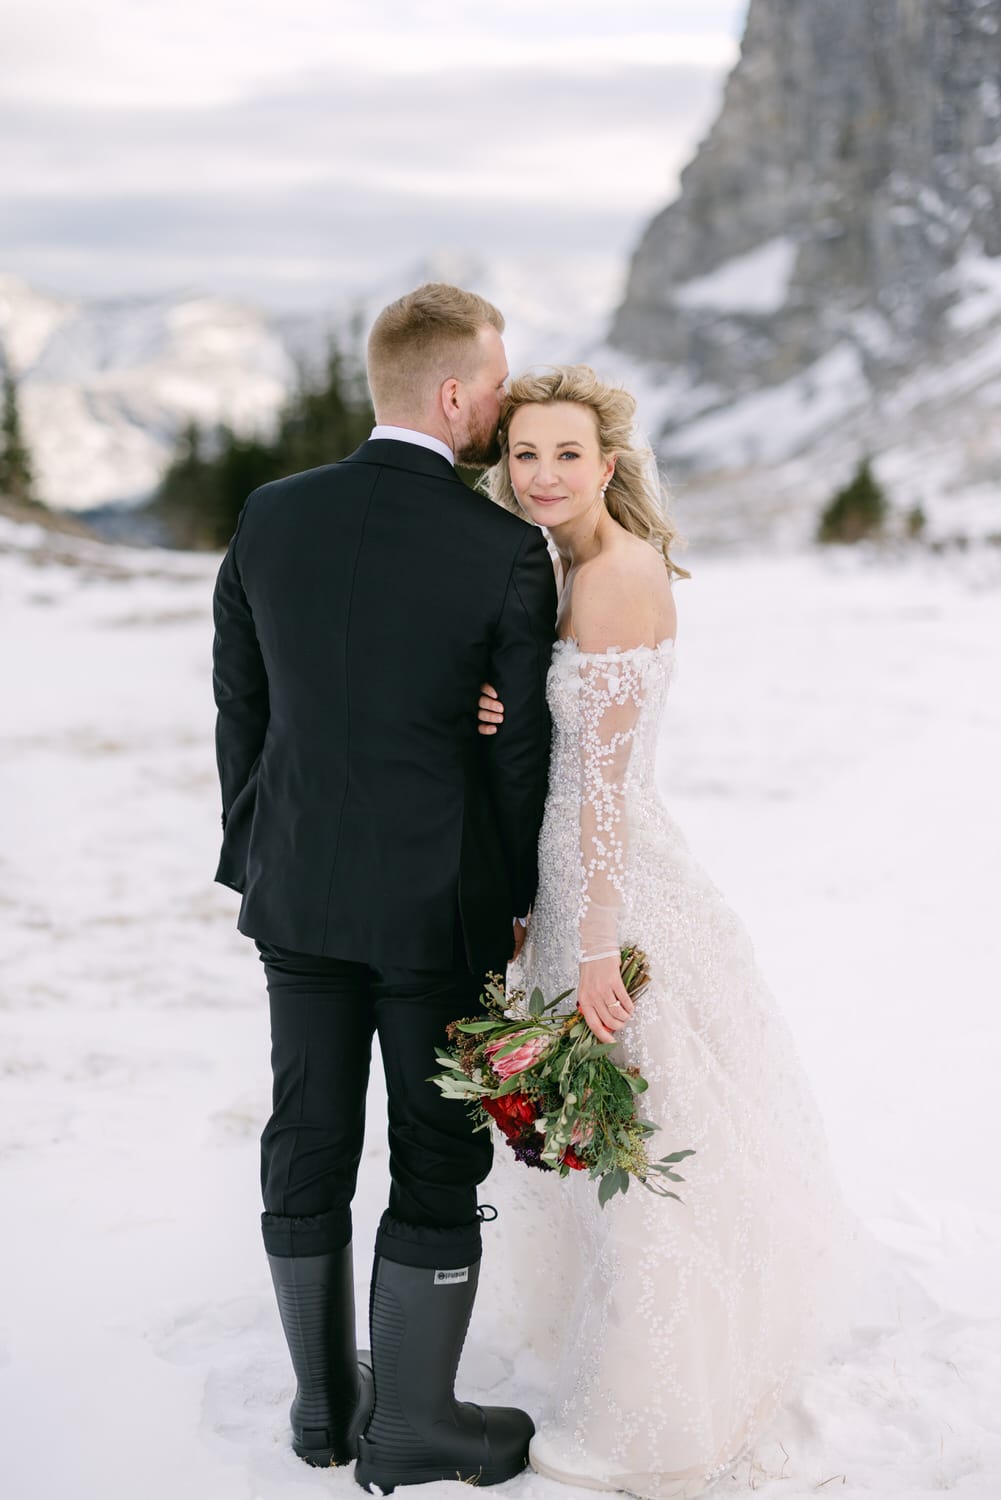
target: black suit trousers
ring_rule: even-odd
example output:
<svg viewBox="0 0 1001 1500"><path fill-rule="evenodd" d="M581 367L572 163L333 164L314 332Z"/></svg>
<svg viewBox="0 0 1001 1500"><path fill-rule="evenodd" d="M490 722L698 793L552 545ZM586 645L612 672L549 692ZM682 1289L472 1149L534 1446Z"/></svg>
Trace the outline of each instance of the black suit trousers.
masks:
<svg viewBox="0 0 1001 1500"><path fill-rule="evenodd" d="M475 1131L462 1103L445 1099L428 1078L439 1070L434 1049L445 1045L448 1022L480 1011L481 978L469 971L458 926L453 963L445 971L390 969L338 958L304 954L258 942L269 992L272 1042L273 1111L262 1135L263 1236L267 1252L281 1256L319 1254L340 1248L352 1239L351 1207L363 1145L366 1098L373 1035L378 1035L387 1085L391 1183L389 1205L379 1230L377 1251L409 1265L464 1265L479 1257L476 1189L491 1169L492 1145L488 1131Z"/></svg>

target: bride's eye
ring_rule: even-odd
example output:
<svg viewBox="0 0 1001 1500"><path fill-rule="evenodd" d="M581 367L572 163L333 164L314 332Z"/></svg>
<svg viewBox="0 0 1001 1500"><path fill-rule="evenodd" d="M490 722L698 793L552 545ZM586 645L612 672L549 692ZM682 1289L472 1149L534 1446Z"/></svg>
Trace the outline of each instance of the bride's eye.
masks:
<svg viewBox="0 0 1001 1500"><path fill-rule="evenodd" d="M571 458L575 459L580 456L576 451L570 450L566 450L559 456L562 458Z"/></svg>
<svg viewBox="0 0 1001 1500"><path fill-rule="evenodd" d="M535 457L534 453L530 450L524 450L514 455L517 460L531 458Z"/></svg>

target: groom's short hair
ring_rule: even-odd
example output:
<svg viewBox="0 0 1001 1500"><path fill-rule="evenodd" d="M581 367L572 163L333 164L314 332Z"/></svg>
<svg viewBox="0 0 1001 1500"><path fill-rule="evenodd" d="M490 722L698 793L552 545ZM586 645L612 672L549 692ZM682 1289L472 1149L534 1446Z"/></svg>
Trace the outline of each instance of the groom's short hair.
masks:
<svg viewBox="0 0 1001 1500"><path fill-rule="evenodd" d="M426 283L382 309L369 334L367 356L368 379L377 414L398 415L421 412L437 387L447 378L469 379L479 366L479 332L488 325L502 333L506 322L497 308L479 295L445 283Z"/></svg>

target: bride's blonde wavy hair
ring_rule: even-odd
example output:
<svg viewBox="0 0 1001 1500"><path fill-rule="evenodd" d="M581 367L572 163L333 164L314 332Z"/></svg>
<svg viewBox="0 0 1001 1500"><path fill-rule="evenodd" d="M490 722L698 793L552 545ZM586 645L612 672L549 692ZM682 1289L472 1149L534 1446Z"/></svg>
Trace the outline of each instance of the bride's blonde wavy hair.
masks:
<svg viewBox="0 0 1001 1500"><path fill-rule="evenodd" d="M615 458L615 467L604 497L609 514L625 529L651 544L662 556L671 576L688 579L691 575L672 560L670 546L681 545L681 539L669 518L667 495L651 449L637 445L634 422L637 402L626 390L603 383L589 365L553 366L543 373L527 373L512 381L503 407L499 432L502 459L482 477L481 486L494 502L528 519L516 496L510 477L508 435L513 414L523 405L567 402L589 406L595 415L602 458Z"/></svg>

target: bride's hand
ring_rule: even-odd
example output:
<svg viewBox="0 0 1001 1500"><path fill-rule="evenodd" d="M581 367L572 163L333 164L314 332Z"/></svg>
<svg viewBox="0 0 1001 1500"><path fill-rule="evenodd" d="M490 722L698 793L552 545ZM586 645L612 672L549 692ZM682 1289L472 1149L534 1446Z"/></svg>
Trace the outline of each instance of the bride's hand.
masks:
<svg viewBox="0 0 1001 1500"><path fill-rule="evenodd" d="M622 981L619 955L605 957L580 964L578 990L578 1007L591 1031L602 1042L614 1042L616 1032L622 1029L635 1008Z"/></svg>
<svg viewBox="0 0 1001 1500"><path fill-rule="evenodd" d="M483 683L481 687L481 695L478 700L478 730L481 735L494 735L504 719L504 706L493 687L488 683Z"/></svg>

